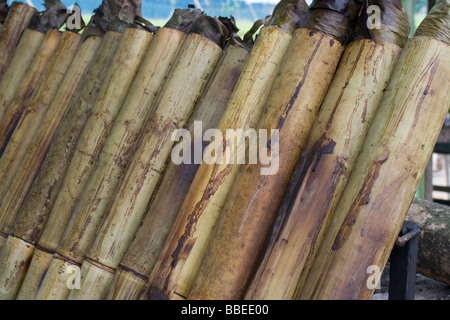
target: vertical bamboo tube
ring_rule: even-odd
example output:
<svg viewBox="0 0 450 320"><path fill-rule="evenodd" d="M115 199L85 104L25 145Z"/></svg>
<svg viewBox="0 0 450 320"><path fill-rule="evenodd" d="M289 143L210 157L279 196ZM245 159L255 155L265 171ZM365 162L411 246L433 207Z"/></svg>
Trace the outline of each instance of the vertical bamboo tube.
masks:
<svg viewBox="0 0 450 320"><path fill-rule="evenodd" d="M10 8L3 27L0 34L0 80L1 80L12 58L24 30L26 29L31 18L36 12L36 10L24 3L17 2L13 2Z"/></svg>
<svg viewBox="0 0 450 320"><path fill-rule="evenodd" d="M141 64L143 58L153 36L149 32L130 28L124 31L115 56L105 78L93 108L93 113L85 125L73 154L61 187L36 248L52 255L62 237L77 202L93 169L99 155L110 132L112 124L122 106L132 82ZM35 277L43 274L49 264L33 267L37 272L29 277L22 287L27 285L23 290L27 292L37 292L37 288L28 286L39 284ZM38 255L45 256L44 252ZM50 262L43 259L41 261Z"/></svg>
<svg viewBox="0 0 450 320"><path fill-rule="evenodd" d="M320 107L330 86L346 42L341 43L336 36L320 31L322 19L329 19L325 15L321 16L321 11L332 14L338 21L345 20L349 28L343 28L343 38L347 38L347 33L353 29L359 8L347 1L348 10L339 7L330 12L326 9L311 7L305 26L295 31L292 41L283 60L263 116L258 127L259 129L278 130L279 136L273 133L267 145L261 147L262 151L272 155L272 163L267 169L261 162L255 165L249 164L242 167L224 206L215 234L202 265L189 299L242 299L256 267L257 260L290 177L303 149ZM279 152L274 152L274 146L279 147Z"/></svg>
<svg viewBox="0 0 450 320"><path fill-rule="evenodd" d="M321 246L314 261L300 296L301 299L370 299L375 288L370 278L376 269L383 270L393 247L432 152L450 106L449 77L450 70L449 3L441 0L425 19L414 36L407 44L400 57L363 146ZM444 34L444 41L437 38L439 33Z"/></svg>
<svg viewBox="0 0 450 320"><path fill-rule="evenodd" d="M0 189L1 203L8 199L4 198L12 183L14 176L20 167L20 164L28 149L32 143L44 117L49 108L54 97L69 68L76 53L80 42L81 36L72 32L64 32L59 45L43 76L41 83L31 99L27 108L17 125L0 160L0 177L2 184ZM0 214L0 220L10 213L4 212ZM0 226L0 235L7 238L7 234L3 233Z"/></svg>
<svg viewBox="0 0 450 320"><path fill-rule="evenodd" d="M55 264L64 259L82 263L89 245L93 240L98 227L102 220L104 214L108 208L117 187L131 157L146 120L152 112L155 99L186 37L184 33L170 28L164 28L158 30L148 49L148 52L134 81L127 97L101 153L95 170L87 183L65 232L64 236L56 250L57 254L54 259ZM57 272L54 276L50 276L55 281L44 281L38 296L41 300L53 297L60 299L67 298L70 292L66 284L68 274Z"/></svg>
<svg viewBox="0 0 450 320"><path fill-rule="evenodd" d="M166 238L171 226L188 191L199 165L195 163L184 163L177 165L171 162L167 168L160 186L134 238L120 264L108 291L107 299L114 300L134 300L138 299ZM202 98L189 122L188 128L191 136L194 140L193 145L203 145L202 137L196 136L194 122L201 121L203 130L215 128L219 122L228 104L231 95L239 78L249 54L247 50L231 44L226 50Z"/></svg>
<svg viewBox="0 0 450 320"><path fill-rule="evenodd" d="M202 93L222 54L222 49L214 42L198 34L190 33L187 38L171 73L156 103L155 110L145 128L135 153L107 214L87 255L81 271L83 276L80 290L72 291L70 298L75 300L84 299L99 299L104 297L111 281L113 274L136 232L144 214L147 206L164 170L173 145L171 138L173 131L185 127L197 101Z"/></svg>
<svg viewBox="0 0 450 320"><path fill-rule="evenodd" d="M98 36L91 36L84 41L77 50L76 55L61 84L40 123L40 128L36 131L34 140L24 154L23 158L20 162L19 168L2 200L0 207L0 233L8 235L12 233L14 223L21 205L39 169L53 139L55 133L67 112L76 93L90 65L95 53L98 49L101 42L102 38Z"/></svg>
<svg viewBox="0 0 450 320"><path fill-rule="evenodd" d="M174 298L178 296L187 296L197 269L200 263L204 248L210 239L212 230L216 222L217 216L224 202L236 175L239 165L235 164L212 164L202 163L199 168L182 205L164 246L151 274L148 282L142 294L142 298L157 299L164 297ZM260 36L254 46L218 127L223 134L229 129L241 129L246 130L254 127L259 119L282 58L292 38L291 33L276 26L270 26L262 28Z"/></svg>
<svg viewBox="0 0 450 320"><path fill-rule="evenodd" d="M5 113L0 123L0 158L3 153L7 145L9 140L15 129L23 113L27 107L34 93L38 86L47 67L59 44L61 37L60 31L50 30L47 33L42 43L36 56L33 60L17 91L13 100L9 106L5 108Z"/></svg>
<svg viewBox="0 0 450 320"><path fill-rule="evenodd" d="M12 102L27 72L29 72L29 68L39 49L45 37L45 34L31 29L26 29L23 34L10 64L5 72L4 76L0 82L0 124L6 110Z"/></svg>
<svg viewBox="0 0 450 320"><path fill-rule="evenodd" d="M83 81L83 86L60 126L42 164L38 174L19 211L20 215L16 221L13 234L9 237L6 246L8 246L10 241L15 238L23 240L22 249L18 248L21 253L21 259L10 262L5 257L0 258L0 263L7 263L15 267L15 271L10 271L12 276L16 277L20 292L16 298L23 300L29 300L34 298L40 280L45 272L40 266L48 266L50 262L41 261L48 257L52 259L52 254L37 249L33 257L35 247L44 229L57 197L80 135L87 121L94 111L93 107L118 47L122 34L118 32L108 31L104 36L98 53L86 77ZM28 261L31 260L29 269L27 264L20 263L20 261ZM11 291L16 289L11 287Z"/></svg>
<svg viewBox="0 0 450 320"><path fill-rule="evenodd" d="M395 44L379 40L355 40L346 48L322 106L277 214L277 219L268 242L264 249L265 254L244 298L254 300L265 299L288 300L296 298L325 232L330 218L344 188L390 78L401 48ZM396 17L400 21L382 21L383 25L398 23L402 26L408 20L405 10L402 15ZM405 28L403 43L409 34L409 28ZM385 17L391 17L394 12L388 9Z"/></svg>

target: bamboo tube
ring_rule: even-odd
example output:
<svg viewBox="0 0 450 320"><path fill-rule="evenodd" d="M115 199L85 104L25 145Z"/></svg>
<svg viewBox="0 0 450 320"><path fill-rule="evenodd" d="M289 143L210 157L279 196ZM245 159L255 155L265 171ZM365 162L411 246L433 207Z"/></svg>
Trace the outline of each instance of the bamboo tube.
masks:
<svg viewBox="0 0 450 320"><path fill-rule="evenodd" d="M35 136L48 109L76 54L81 36L72 32L64 32L61 38L61 42L47 68L38 88L31 99L29 104L17 125L10 139L0 160L0 179L3 181L0 189L0 195L2 199L2 204L6 200L4 197L9 189L15 175L20 167L20 163L25 155ZM0 234L4 237L8 236L0 230Z"/></svg>
<svg viewBox="0 0 450 320"><path fill-rule="evenodd" d="M116 193L115 198L100 227L96 237L89 250L82 268L83 276L80 290L72 291L69 298L75 300L86 299L90 300L103 298L112 279L112 271L116 269L135 233L140 223L146 208L163 172L171 150L173 143L170 139L173 131L186 125L188 119L191 115L196 102L204 89L222 54L222 49L214 42L198 34L190 33L187 38L171 73L156 103L155 110L145 127L138 146L125 175Z"/></svg>
<svg viewBox="0 0 450 320"><path fill-rule="evenodd" d="M375 288L370 278L377 269L382 272L396 240L416 191L417 187L431 155L450 105L449 80L450 55L449 4L445 1L439 1L422 23L415 35L407 44L400 57L363 146L321 246L314 261L310 272L300 295L301 299L370 299Z"/></svg>
<svg viewBox="0 0 450 320"><path fill-rule="evenodd" d="M1 33L2 26L5 21L9 11L9 7L7 1L8 0L0 0L0 31Z"/></svg>
<svg viewBox="0 0 450 320"><path fill-rule="evenodd" d="M56 131L62 119L66 113L86 71L101 41L101 37L89 37L81 46L70 68L53 101L50 105L47 113L45 117L42 121L42 127L36 134L36 138L21 163L21 170L16 175L0 206L0 232L3 234L11 234L13 229L13 225L19 209L34 179ZM4 267L9 268L17 265L5 264L0 264L0 282L5 290L1 290L0 298L8 299L16 295L21 283L16 281L10 282L11 274L20 275L14 268L5 270ZM30 245L23 241L13 237L11 241L6 242L13 248L12 252L28 254ZM20 244L26 246L21 249ZM18 258L14 254L11 258ZM9 288L8 284L13 286L13 288ZM5 256L5 260L11 257Z"/></svg>
<svg viewBox="0 0 450 320"><path fill-rule="evenodd" d="M153 37L149 32L130 28L125 30L113 61L105 78L93 108L93 114L88 120L79 138L76 149L73 154L61 187L50 214L46 225L38 242L37 248L43 251L52 252L57 248L77 202L95 165L97 159L111 130L111 126L122 106L132 82L141 64L144 55ZM24 292L37 292L37 288L28 286L36 283L34 276L30 275L25 284ZM42 274L42 270L46 270L48 265L36 266L37 274Z"/></svg>
<svg viewBox="0 0 450 320"><path fill-rule="evenodd" d="M173 298L176 292L177 296L187 296L192 282L192 278L199 265L204 248L210 238L210 234L217 218L217 214L223 204L231 185L235 178L239 164L212 164L202 163L199 168L182 205L164 246L151 274L141 297L152 299L158 299L163 296ZM276 26L267 26L262 29L260 36L254 46L224 114L218 126L219 131L224 133L228 129L241 129L246 130L254 127L263 111L264 102L267 98L280 62L292 38L291 33ZM178 249L180 241L183 249ZM183 243L183 239L190 240Z"/></svg>
<svg viewBox="0 0 450 320"><path fill-rule="evenodd" d="M80 46L75 57L51 103L40 124L41 128L36 131L34 140L29 147L20 163L20 169L15 175L0 205L0 233L8 235L12 233L13 225L18 214L18 211L39 169L53 139L56 131L67 112L76 93L90 65L95 53L98 49L101 42L102 38L98 36L93 36L86 39Z"/></svg>
<svg viewBox="0 0 450 320"><path fill-rule="evenodd" d="M19 43L18 43L16 51L0 83L0 124L6 110L12 102L27 72L29 72L29 68L33 60L36 56L41 45L45 37L45 34L28 28L24 32Z"/></svg>
<svg viewBox="0 0 450 320"><path fill-rule="evenodd" d="M15 129L23 113L27 107L33 95L39 84L46 69L60 42L61 37L61 33L54 30L47 31L47 33L42 43L36 56L33 60L15 95L15 97L9 106L5 109L5 113L0 124L0 158L3 153L7 145L9 140Z"/></svg>
<svg viewBox="0 0 450 320"><path fill-rule="evenodd" d="M389 37L376 35L376 40L355 40L346 49L306 144L291 181L277 214L277 220L269 238L268 244L264 247L265 254L245 296L246 299L257 300L263 299L288 300L296 298L326 229L334 208L339 200L371 123L390 78L401 48L395 44L387 42ZM403 36L400 42L404 44L409 34L409 28L403 28L409 22L400 0L395 4L399 9L389 7L393 2L389 0L388 4L378 1L371 1L382 9L382 25L396 31L402 28ZM401 27L395 29L396 24Z"/></svg>
<svg viewBox="0 0 450 320"><path fill-rule="evenodd" d="M160 186L134 238L120 264L108 291L107 299L116 300L135 300L139 298L140 293L148 278L173 222L188 191L199 165L195 163L183 163L179 165L169 162ZM224 112L234 88L239 78L249 54L247 50L231 44L225 51L221 61L193 115L188 124L190 135L194 140L193 145L203 145L202 137L196 136L194 122L201 121L203 130L215 128L219 122Z"/></svg>
<svg viewBox="0 0 450 320"><path fill-rule="evenodd" d="M243 165L233 185L217 226L216 232L201 267L189 299L242 299L251 277L256 267L256 263L290 176L304 146L320 106L324 99L347 41L349 32L353 30L355 21L360 9L357 4L351 1L343 1L339 3L328 3L330 7L326 9L318 5L317 9L314 4L308 9L308 17L303 27L295 31L292 41L284 57L266 108L266 112L261 119L258 129L279 130L279 136L272 132L269 142L260 148L272 156L272 162L267 169L262 163ZM337 35L329 34L321 22L332 23L334 32L337 21L342 28Z"/></svg>
<svg viewBox="0 0 450 320"><path fill-rule="evenodd" d="M9 11L9 7L7 1L8 0L0 0L0 33L3 24L7 16Z"/></svg>
<svg viewBox="0 0 450 320"><path fill-rule="evenodd" d="M34 298L40 281L45 274L46 269L39 266L48 266L54 254L37 249L35 253L35 247L45 227L61 187L80 135L87 121L94 111L93 107L116 52L122 33L110 31L105 33L98 53L91 68L83 82L83 86L60 126L42 164L38 174L19 211L20 215L16 221L13 234L8 238L6 247L12 238L20 239L30 246L21 246L28 249L22 251L23 259L10 265L16 266L14 276L18 278L17 285L21 290L17 297L21 300L29 300ZM26 261L32 257L30 268L25 264L20 264L20 261ZM1 257L0 263L7 263ZM15 288L11 288L12 296Z"/></svg>
<svg viewBox="0 0 450 320"><path fill-rule="evenodd" d="M13 2L10 8L3 27L0 34L0 80L1 80L12 58L24 30L26 29L31 18L36 12L36 10L26 4L18 2Z"/></svg>
<svg viewBox="0 0 450 320"><path fill-rule="evenodd" d="M169 28L163 28L158 30L148 49L148 53L132 85L129 93L123 105L97 162L96 168L86 185L62 239L56 251L55 261L57 265L63 259L82 263L89 245L93 240L98 227L102 220L104 214L108 208L116 189L132 155L143 126L153 109L154 101L185 39L185 33ZM38 294L39 298L44 300L54 296L60 299L67 298L70 292L66 285L68 274L60 273L56 267L56 274L51 276L52 281L44 281ZM50 267L49 272L54 268Z"/></svg>

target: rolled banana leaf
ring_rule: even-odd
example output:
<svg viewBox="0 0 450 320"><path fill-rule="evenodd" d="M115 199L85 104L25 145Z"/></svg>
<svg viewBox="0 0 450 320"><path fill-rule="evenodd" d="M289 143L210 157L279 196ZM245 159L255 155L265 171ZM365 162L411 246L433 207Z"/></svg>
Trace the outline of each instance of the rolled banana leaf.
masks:
<svg viewBox="0 0 450 320"><path fill-rule="evenodd" d="M129 161L132 156L143 127L153 110L154 102L185 39L184 33L170 28L163 28L158 30L148 49L148 52L132 84L126 99L120 111L102 150L99 155L95 169L87 182L68 223L65 233L57 249L59 262L62 257L79 263L83 261L90 244L93 240L104 215L113 199L117 187L127 167ZM65 284L67 275L60 275L59 280L51 283L45 282L46 288L40 288L49 296L67 298L70 292ZM48 296L39 295L43 300Z"/></svg>

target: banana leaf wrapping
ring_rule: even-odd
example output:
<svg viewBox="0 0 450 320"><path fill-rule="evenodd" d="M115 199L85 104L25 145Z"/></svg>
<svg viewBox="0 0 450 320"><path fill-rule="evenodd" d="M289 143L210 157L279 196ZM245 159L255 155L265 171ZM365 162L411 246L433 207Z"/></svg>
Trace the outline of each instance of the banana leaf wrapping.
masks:
<svg viewBox="0 0 450 320"><path fill-rule="evenodd" d="M204 12L198 9L193 9L190 8L186 9L176 9L171 17L164 27L169 28L173 28L187 34L192 33L201 35L214 42L223 48L229 43L229 39L233 38L239 30L236 26L234 18L214 17L206 15Z"/></svg>
<svg viewBox="0 0 450 320"><path fill-rule="evenodd" d="M427 36L443 42L450 46L450 34L448 31L450 28L450 1L446 0L439 0L429 13L427 18L421 24L417 30L415 36Z"/></svg>
<svg viewBox="0 0 450 320"><path fill-rule="evenodd" d="M363 7L362 14L355 29L355 33L354 40L363 39L372 39L376 41L382 40L383 41L394 44L402 48L404 47L408 38L411 28L406 10L404 8L401 0L371 0L365 2ZM380 23L379 28L369 29L367 25L368 18L370 21L368 10L370 6L377 6L380 10Z"/></svg>

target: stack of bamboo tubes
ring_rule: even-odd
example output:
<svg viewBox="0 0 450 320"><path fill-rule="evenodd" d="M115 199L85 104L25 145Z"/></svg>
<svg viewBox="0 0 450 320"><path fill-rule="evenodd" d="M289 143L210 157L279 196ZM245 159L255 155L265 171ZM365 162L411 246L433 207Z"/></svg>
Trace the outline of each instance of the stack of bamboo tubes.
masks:
<svg viewBox="0 0 450 320"><path fill-rule="evenodd" d="M140 17L140 6L130 13L112 11L109 0L104 0L85 30L62 30L61 25L39 25L40 14L26 4L12 3L0 34L0 299L36 300L165 299L370 299L375 288L367 284L369 266L384 268L450 106L450 38L448 1L439 0L412 38L408 39L410 28L401 0L346 0L334 1L316 0L308 7L304 0L282 0L269 17L256 23L243 40L238 37L233 19L213 18L196 9L177 10L166 25L158 29ZM267 142L230 137L225 133L253 130L266 133ZM240 154L256 150L270 158L271 163L254 163ZM382 13L374 28L368 6L376 6ZM224 140L208 139L206 134L217 127Z"/></svg>

